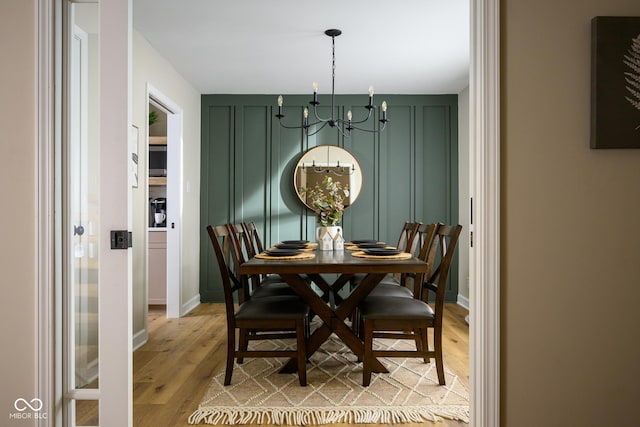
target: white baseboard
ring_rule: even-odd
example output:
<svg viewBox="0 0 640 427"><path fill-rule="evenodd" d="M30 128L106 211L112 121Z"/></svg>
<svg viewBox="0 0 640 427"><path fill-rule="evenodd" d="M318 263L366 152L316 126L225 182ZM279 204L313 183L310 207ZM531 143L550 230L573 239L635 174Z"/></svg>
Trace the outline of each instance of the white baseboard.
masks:
<svg viewBox="0 0 640 427"><path fill-rule="evenodd" d="M463 296L459 294L458 293L457 300L457 304L464 308L468 310L470 306L468 297Z"/></svg>
<svg viewBox="0 0 640 427"><path fill-rule="evenodd" d="M190 300L183 304L180 315L181 317L187 314L200 304L200 294L198 294L195 296Z"/></svg>
<svg viewBox="0 0 640 427"><path fill-rule="evenodd" d="M135 351L144 345L148 340L148 331L144 329L142 329L133 335L132 340L132 345L133 351Z"/></svg>
<svg viewBox="0 0 640 427"><path fill-rule="evenodd" d="M166 298L149 298L148 301L148 305L166 305L167 303L167 302Z"/></svg>

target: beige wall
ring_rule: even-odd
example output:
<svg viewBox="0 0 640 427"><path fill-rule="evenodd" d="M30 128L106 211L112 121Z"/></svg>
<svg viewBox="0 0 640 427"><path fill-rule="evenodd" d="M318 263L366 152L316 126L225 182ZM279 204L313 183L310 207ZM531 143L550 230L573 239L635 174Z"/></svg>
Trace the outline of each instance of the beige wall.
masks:
<svg viewBox="0 0 640 427"><path fill-rule="evenodd" d="M133 31L133 85L132 94L133 124L138 127L140 135L139 144L139 163L140 178L139 187L133 190L134 242L144 242L144 244L135 244L133 256L133 335L139 334L145 327L146 303L145 283L146 279L146 271L147 221L148 205L146 192L147 180L145 176L148 145L146 137L148 130L147 101L147 84L151 85L181 109L183 113L183 174L182 189L183 193L182 226L182 284L181 307L199 295L200 183L200 94L178 74L171 64L161 57L139 33Z"/></svg>
<svg viewBox="0 0 640 427"><path fill-rule="evenodd" d="M0 315L0 338L2 343L0 371L0 425L35 425L28 421L8 421L9 414L17 411L13 407L15 399L22 397L28 400L34 398L36 377L35 318L35 289L37 276L36 207L35 203L36 177L36 109L35 96L36 68L35 41L36 27L34 2L14 0L0 2L0 92L2 99L0 106L0 128L2 132L0 139L0 175L3 205L0 211L0 222L3 226L0 249L0 299L3 305Z"/></svg>
<svg viewBox="0 0 640 427"><path fill-rule="evenodd" d="M502 9L502 180L502 361L502 413L504 426L621 426L637 424L638 390L640 378L640 229L638 223L640 208L640 150L590 150L589 145L590 119L590 19L599 15L640 16L640 2L636 0L540 0L502 0Z"/></svg>

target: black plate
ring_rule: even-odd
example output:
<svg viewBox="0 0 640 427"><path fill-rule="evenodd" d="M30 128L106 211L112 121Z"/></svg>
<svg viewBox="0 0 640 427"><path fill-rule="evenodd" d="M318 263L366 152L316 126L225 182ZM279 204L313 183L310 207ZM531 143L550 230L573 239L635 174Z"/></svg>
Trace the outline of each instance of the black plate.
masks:
<svg viewBox="0 0 640 427"><path fill-rule="evenodd" d="M279 243L288 244L306 244L310 242L307 240L283 240L283 241Z"/></svg>
<svg viewBox="0 0 640 427"><path fill-rule="evenodd" d="M386 248L370 248L372 249L368 249L364 250L364 253L368 255L381 256L396 255L402 253L402 251L401 250Z"/></svg>
<svg viewBox="0 0 640 427"><path fill-rule="evenodd" d="M267 254L271 256L291 256L299 254L302 252L300 249L288 249L274 248L276 249L271 249L266 251Z"/></svg>
<svg viewBox="0 0 640 427"><path fill-rule="evenodd" d="M307 243L278 243L275 247L282 249L303 249L307 247Z"/></svg>
<svg viewBox="0 0 640 427"><path fill-rule="evenodd" d="M360 240L353 240L350 242L357 245L360 244L373 243L377 243L377 240L369 239L362 239Z"/></svg>
<svg viewBox="0 0 640 427"><path fill-rule="evenodd" d="M388 245L384 243L362 243L357 245L360 248L384 248Z"/></svg>

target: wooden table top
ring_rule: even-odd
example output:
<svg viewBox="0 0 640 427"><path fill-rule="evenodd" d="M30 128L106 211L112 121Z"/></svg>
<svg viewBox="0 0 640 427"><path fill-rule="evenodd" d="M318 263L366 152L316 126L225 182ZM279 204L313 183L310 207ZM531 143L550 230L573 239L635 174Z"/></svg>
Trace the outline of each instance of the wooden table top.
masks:
<svg viewBox="0 0 640 427"><path fill-rule="evenodd" d="M427 268L426 262L414 258L397 260L389 259L368 259L353 257L351 251L347 250L341 251L323 251L317 250L313 259L288 260L267 260L254 258L242 264L239 274L246 274L250 275L257 274L332 274L383 273L416 273L425 272Z"/></svg>

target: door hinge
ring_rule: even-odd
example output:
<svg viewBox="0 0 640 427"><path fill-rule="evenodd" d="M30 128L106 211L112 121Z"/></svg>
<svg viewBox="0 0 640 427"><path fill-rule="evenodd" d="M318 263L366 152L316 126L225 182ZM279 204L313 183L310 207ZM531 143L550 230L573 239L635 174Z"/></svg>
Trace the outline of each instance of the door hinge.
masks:
<svg viewBox="0 0 640 427"><path fill-rule="evenodd" d="M112 230L110 235L111 237L111 249L127 249L132 247L132 232L125 230Z"/></svg>

